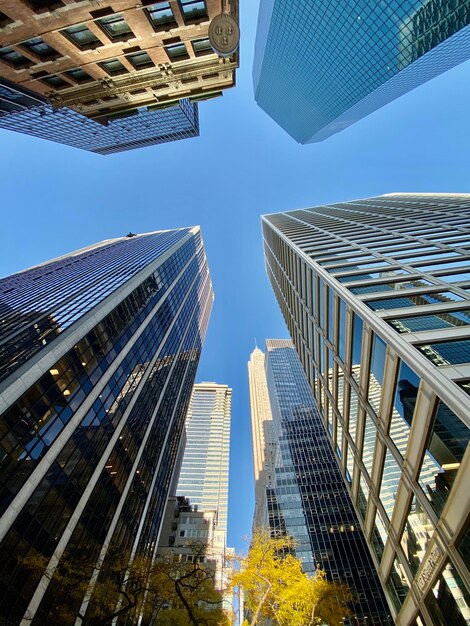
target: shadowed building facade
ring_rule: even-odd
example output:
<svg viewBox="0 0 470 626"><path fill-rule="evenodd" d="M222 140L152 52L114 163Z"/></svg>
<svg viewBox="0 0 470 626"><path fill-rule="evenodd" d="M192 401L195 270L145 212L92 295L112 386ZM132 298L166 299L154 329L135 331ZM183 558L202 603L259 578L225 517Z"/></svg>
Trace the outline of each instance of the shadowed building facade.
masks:
<svg viewBox="0 0 470 626"><path fill-rule="evenodd" d="M73 610L89 619L94 612L93 575L105 575L112 553L153 557L184 428L184 421L213 299L213 293L199 227L135 235L107 240L0 280L1 325L0 416L0 551L3 556L0 568L0 617L8 624L47 624L62 588L50 577L63 559L85 561L89 568L91 598L75 599ZM23 566L26 560L44 556L47 564L43 572ZM93 573L93 564L104 564Z"/></svg>
<svg viewBox="0 0 470 626"><path fill-rule="evenodd" d="M290 340L268 339L266 343L264 382L268 390L272 419L268 418L276 448L273 477L262 493L260 488L255 495L266 500L267 514L266 526L275 535L287 533L296 540L295 554L301 560L304 571L312 575L318 566L324 569L329 580L345 582L350 588L354 598L352 618L343 620L345 625L368 624L384 625L393 623L375 568L345 485L335 460L332 448L323 427L322 420L293 344ZM258 374L257 380L250 379L250 387L259 385L261 378ZM254 389L250 389L252 396L256 393ZM257 356L254 352L250 360Z"/></svg>
<svg viewBox="0 0 470 626"><path fill-rule="evenodd" d="M3 82L5 89L0 89L0 127L41 137L104 154L114 146L116 151L198 135L197 102L222 95L223 90L235 85L235 71L238 66L238 51L228 58L221 58L212 49L208 37L209 23L222 9L221 0L179 0L134 2L130 0L100 1L99 6L94 1L74 2L55 0L5 0L0 10L0 88ZM15 109L15 95L7 92L10 84L21 92L34 94L50 105L35 106L28 112ZM238 21L238 0L229 0L227 8Z"/></svg>
<svg viewBox="0 0 470 626"><path fill-rule="evenodd" d="M465 626L470 619L469 532L470 492L467 487L470 476L469 436L470 396L470 194L390 194L385 196L264 216L262 220L267 272L321 413L324 430L328 434L382 582L396 623L400 626L446 624Z"/></svg>
<svg viewBox="0 0 470 626"><path fill-rule="evenodd" d="M405 93L470 58L470 0L386 0L379 2L372 0L305 1L261 0L256 41L253 74L255 98L260 107L297 141L302 144L321 141L345 128Z"/></svg>

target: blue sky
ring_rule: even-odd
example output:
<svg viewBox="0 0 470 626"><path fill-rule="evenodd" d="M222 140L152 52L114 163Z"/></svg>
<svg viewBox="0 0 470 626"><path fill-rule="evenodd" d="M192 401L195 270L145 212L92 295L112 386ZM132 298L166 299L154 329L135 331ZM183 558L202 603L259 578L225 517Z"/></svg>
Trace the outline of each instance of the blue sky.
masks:
<svg viewBox="0 0 470 626"><path fill-rule="evenodd" d="M2 206L2 227L0 233L0 275L4 275L92 243L133 232L201 224L216 297L197 380L213 380L233 387L232 436L229 517L229 545L245 548L244 536L250 533L253 508L253 488L247 368L246 364L256 338L260 347L266 337L288 337L264 271L259 214L400 191L443 192L469 192L470 158L468 107L470 100L469 61L397 100L323 143L300 147L255 104L252 91L251 72L258 3L254 0L240 0L242 42L241 61L236 88L226 92L223 97L200 104L201 137L104 157L7 131L0 131L0 175Z"/></svg>

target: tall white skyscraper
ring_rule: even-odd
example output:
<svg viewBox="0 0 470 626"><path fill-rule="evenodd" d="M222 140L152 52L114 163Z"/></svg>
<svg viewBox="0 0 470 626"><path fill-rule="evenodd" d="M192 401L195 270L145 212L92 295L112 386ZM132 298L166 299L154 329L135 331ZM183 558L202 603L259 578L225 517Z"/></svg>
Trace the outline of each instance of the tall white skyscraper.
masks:
<svg viewBox="0 0 470 626"><path fill-rule="evenodd" d="M194 385L186 420L187 441L176 495L188 497L192 505L196 505L200 511L217 511L217 528L226 534L227 528L228 494L231 404L232 390L226 385L209 382L202 382Z"/></svg>
<svg viewBox="0 0 470 626"><path fill-rule="evenodd" d="M255 509L253 523L253 528L267 527L268 521L266 503L266 487L272 487L277 446L276 439L273 435L272 415L265 370L265 355L257 346L250 356L248 364L253 454L253 460L255 487Z"/></svg>

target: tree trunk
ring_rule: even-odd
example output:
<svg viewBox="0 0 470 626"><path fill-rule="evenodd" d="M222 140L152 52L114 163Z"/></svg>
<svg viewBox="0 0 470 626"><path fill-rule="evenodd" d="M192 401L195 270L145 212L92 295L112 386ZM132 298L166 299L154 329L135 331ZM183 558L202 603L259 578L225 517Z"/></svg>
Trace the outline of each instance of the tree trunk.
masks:
<svg viewBox="0 0 470 626"><path fill-rule="evenodd" d="M256 610L250 623L250 626L256 626L259 615L264 604L265 603L271 589L272 585L273 584L269 583L261 598L257 606Z"/></svg>

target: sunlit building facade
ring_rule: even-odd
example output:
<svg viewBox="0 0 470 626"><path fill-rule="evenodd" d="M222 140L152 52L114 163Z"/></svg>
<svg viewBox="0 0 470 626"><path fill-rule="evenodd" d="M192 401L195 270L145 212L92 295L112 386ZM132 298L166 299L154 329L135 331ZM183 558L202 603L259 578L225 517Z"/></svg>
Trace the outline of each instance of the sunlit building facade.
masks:
<svg viewBox="0 0 470 626"><path fill-rule="evenodd" d="M177 490L177 495L186 497L202 511L217 511L217 526L222 531L227 532L230 437L231 408L232 390L226 385L208 382L194 384L193 392L186 419L186 443Z"/></svg>
<svg viewBox="0 0 470 626"><path fill-rule="evenodd" d="M263 351L256 347L250 356L248 364L251 424L255 493L255 510L253 520L253 530L268 526L268 519L266 495L266 488L274 486L274 469L278 446L273 428L272 415L265 369L265 355Z"/></svg>
<svg viewBox="0 0 470 626"><path fill-rule="evenodd" d="M107 240L0 280L1 323L0 418L0 471L1 491L0 554L0 617L5 624L46 624L63 590L51 576L64 559L86 563L90 578L86 596L74 599L76 614L91 620L94 613L93 587L97 576L104 576L113 554L153 556L184 430L184 422L213 299L212 288L199 227L135 235ZM44 570L24 565L34 558L46 558Z"/></svg>
<svg viewBox="0 0 470 626"><path fill-rule="evenodd" d="M368 624L384 625L393 623L382 589L348 493L334 457L331 445L323 427L322 420L293 344L290 340L268 339L266 343L265 381L271 406L273 439L276 443L276 453L273 476L263 493L255 494L266 501L267 513L267 527L274 536L288 534L296 540L295 554L301 560L304 571L312 575L318 567L324 568L329 580L346 583L350 588L354 599L351 618L344 620L344 625ZM250 380L250 385L257 385L261 377L254 381Z"/></svg>
<svg viewBox="0 0 470 626"><path fill-rule="evenodd" d="M397 625L448 624L464 626L470 622L470 543L468 527L470 508L470 456L468 452L470 400L470 194L390 194L385 196L264 216L262 220L267 272L322 415L322 419L362 526Z"/></svg>
<svg viewBox="0 0 470 626"><path fill-rule="evenodd" d="M199 135L197 105L199 101L221 96L224 90L235 85L235 72L238 65L238 51L226 58L219 57L212 48L209 39L209 24L222 10L221 0L110 0L70 2L66 0L5 0L0 9L0 128L17 131L103 154ZM36 106L27 111L18 106L18 97L7 88L10 83L19 92L34 94L49 104ZM228 0L224 7L238 21L238 0Z"/></svg>
<svg viewBox="0 0 470 626"><path fill-rule="evenodd" d="M315 2L274 0L261 0L256 40L253 76L255 98L260 107L301 144L318 142L340 131L396 98L470 58L470 0L383 0L341 1L320 0Z"/></svg>

